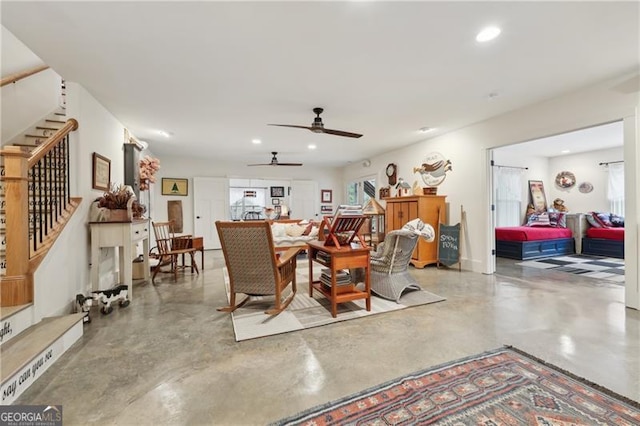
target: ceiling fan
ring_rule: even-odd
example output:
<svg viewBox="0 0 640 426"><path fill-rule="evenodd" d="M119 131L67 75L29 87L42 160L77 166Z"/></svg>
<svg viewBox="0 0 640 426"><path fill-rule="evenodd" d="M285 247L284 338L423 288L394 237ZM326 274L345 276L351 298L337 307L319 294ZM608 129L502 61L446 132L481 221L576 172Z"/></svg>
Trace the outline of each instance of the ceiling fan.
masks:
<svg viewBox="0 0 640 426"><path fill-rule="evenodd" d="M293 125L283 124L268 124L274 126L287 127L296 128L307 129L315 133L322 133L346 137L357 138L361 138L362 134L353 133L339 130L334 130L325 128L320 115L323 111L323 108L317 107L312 110L316 115L313 122L310 126Z"/></svg>
<svg viewBox="0 0 640 426"><path fill-rule="evenodd" d="M277 157L277 152L271 152L272 154L272 158L270 163L254 164L248 164L248 166L301 166L304 164L300 163L286 163L278 162Z"/></svg>

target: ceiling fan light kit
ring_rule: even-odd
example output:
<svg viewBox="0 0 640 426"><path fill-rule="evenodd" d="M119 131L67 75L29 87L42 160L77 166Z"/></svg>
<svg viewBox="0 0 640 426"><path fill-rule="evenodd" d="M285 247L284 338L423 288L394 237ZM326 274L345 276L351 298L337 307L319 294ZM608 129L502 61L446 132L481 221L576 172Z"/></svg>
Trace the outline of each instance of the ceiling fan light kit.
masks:
<svg viewBox="0 0 640 426"><path fill-rule="evenodd" d="M311 126L307 126L287 124L269 124L270 126L274 126L296 128L306 129L311 131L314 133L322 133L339 136L354 138L360 138L362 134L355 133L339 130L329 129L325 128L320 115L323 113L324 109L319 107L317 107L312 109L316 116Z"/></svg>

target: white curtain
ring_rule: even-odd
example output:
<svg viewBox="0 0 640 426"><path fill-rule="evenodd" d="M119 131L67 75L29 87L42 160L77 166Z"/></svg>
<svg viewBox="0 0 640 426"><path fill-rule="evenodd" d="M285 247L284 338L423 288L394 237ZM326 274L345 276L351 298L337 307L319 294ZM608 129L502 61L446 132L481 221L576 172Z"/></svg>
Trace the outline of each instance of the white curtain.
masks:
<svg viewBox="0 0 640 426"><path fill-rule="evenodd" d="M522 211L521 206L523 195L523 183L522 179L523 169L496 166L494 170L495 204L496 208L496 227L515 226L521 225L523 220L521 216Z"/></svg>
<svg viewBox="0 0 640 426"><path fill-rule="evenodd" d="M617 215L624 216L624 163L608 164L608 186L607 197L610 203L610 211Z"/></svg>

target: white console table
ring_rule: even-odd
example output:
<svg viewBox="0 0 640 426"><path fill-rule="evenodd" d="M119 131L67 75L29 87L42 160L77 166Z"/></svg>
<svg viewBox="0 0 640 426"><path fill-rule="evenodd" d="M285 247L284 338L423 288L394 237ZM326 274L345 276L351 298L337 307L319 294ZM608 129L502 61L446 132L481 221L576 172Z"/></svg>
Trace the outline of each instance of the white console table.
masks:
<svg viewBox="0 0 640 426"><path fill-rule="evenodd" d="M91 277L92 290L99 290L99 278L100 248L109 247L119 247L119 282L128 285L128 297L132 300L132 262L134 258L132 249L133 245L141 241L143 242L144 269L144 279L148 280L150 275L149 260L149 221L145 219L128 222L90 222L91 232Z"/></svg>

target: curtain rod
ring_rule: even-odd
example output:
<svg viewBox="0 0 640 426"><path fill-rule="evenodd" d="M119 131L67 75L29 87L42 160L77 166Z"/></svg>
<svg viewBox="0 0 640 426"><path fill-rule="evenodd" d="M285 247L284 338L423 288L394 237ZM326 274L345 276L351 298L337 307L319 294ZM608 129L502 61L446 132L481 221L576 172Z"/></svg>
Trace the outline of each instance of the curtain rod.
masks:
<svg viewBox="0 0 640 426"><path fill-rule="evenodd" d="M491 164L491 166L497 167L512 168L519 169L528 170L528 167L511 166L503 165L499 165L494 163L492 159Z"/></svg>
<svg viewBox="0 0 640 426"><path fill-rule="evenodd" d="M622 163L625 161L623 160L617 160L619 161L604 162L600 162L599 165L607 165L615 163Z"/></svg>

